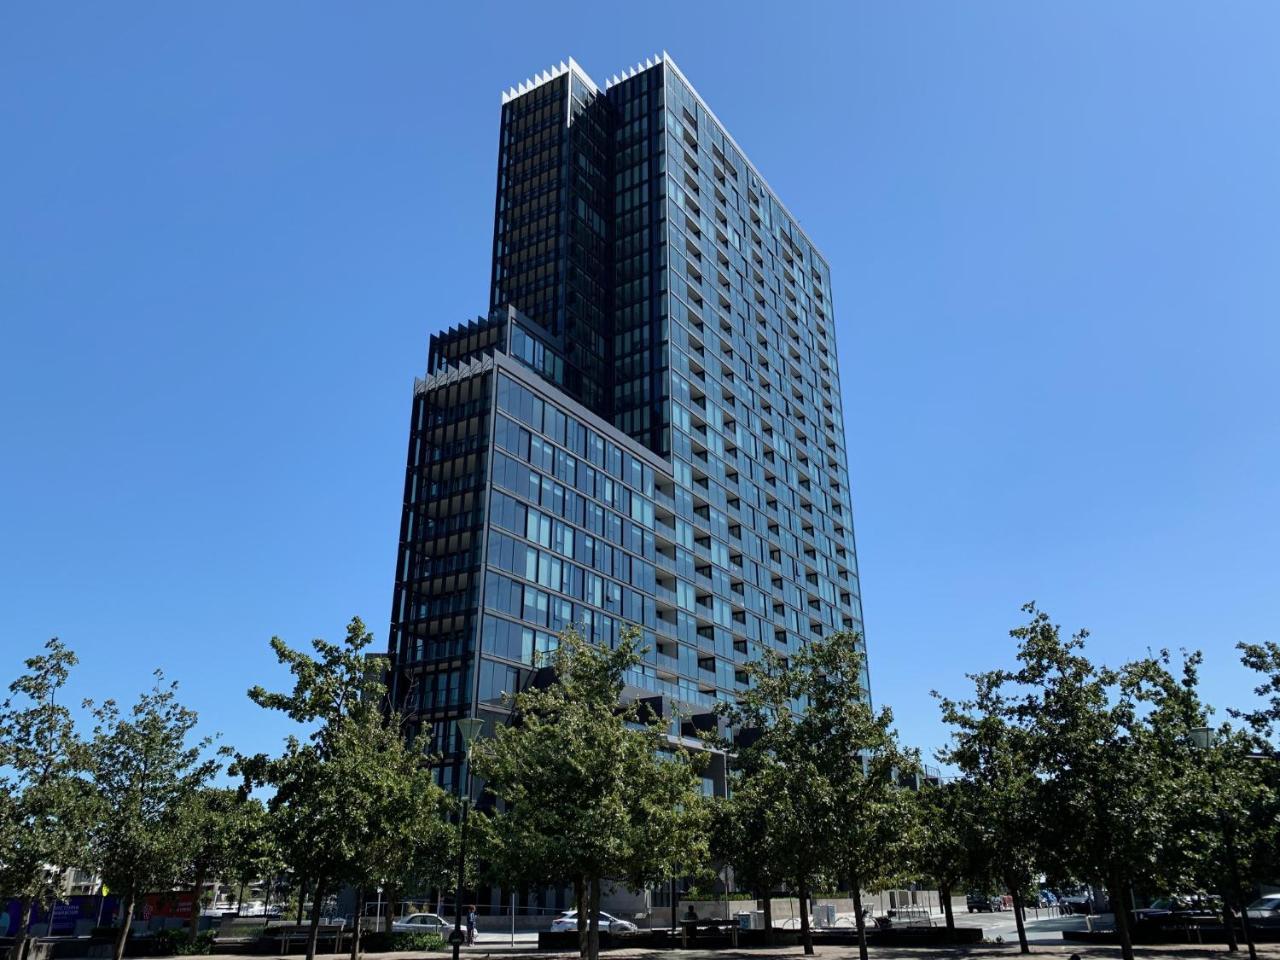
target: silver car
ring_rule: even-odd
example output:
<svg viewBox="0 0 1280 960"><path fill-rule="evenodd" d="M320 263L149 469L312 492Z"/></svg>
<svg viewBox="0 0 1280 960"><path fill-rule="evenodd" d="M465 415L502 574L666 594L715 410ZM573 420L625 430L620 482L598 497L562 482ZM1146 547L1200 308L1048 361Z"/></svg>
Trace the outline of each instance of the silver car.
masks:
<svg viewBox="0 0 1280 960"><path fill-rule="evenodd" d="M435 914L425 913L414 913L392 922L392 929L394 933L430 933L445 934L447 930L452 929L452 924Z"/></svg>
<svg viewBox="0 0 1280 960"><path fill-rule="evenodd" d="M1251 926L1259 928L1272 929L1280 928L1280 894L1269 894L1248 904L1247 911Z"/></svg>
<svg viewBox="0 0 1280 960"><path fill-rule="evenodd" d="M616 935L636 934L638 927L630 921L620 919L601 911L598 915L598 926L600 930ZM552 922L551 928L553 932L577 932L577 910L568 910L563 913Z"/></svg>

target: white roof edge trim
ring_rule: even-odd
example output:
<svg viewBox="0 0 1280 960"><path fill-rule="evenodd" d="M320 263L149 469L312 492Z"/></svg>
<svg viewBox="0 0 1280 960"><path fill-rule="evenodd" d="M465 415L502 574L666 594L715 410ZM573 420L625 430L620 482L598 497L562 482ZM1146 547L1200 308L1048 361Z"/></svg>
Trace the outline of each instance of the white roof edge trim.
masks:
<svg viewBox="0 0 1280 960"><path fill-rule="evenodd" d="M620 74L615 74L606 82L606 90L645 71L661 64L665 56L665 52L647 58L643 61L623 69Z"/></svg>
<svg viewBox="0 0 1280 960"><path fill-rule="evenodd" d="M505 104L565 74L573 73L594 93L600 92L595 82L571 56L567 61L563 60L540 73L536 73L531 77L502 92L500 101Z"/></svg>

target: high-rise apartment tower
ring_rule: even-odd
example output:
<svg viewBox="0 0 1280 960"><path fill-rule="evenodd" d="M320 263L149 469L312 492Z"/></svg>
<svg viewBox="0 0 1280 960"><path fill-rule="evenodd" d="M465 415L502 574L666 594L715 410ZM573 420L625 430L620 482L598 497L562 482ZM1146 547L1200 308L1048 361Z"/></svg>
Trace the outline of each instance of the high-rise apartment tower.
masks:
<svg viewBox="0 0 1280 960"><path fill-rule="evenodd" d="M426 376L415 383L390 639L392 696L441 762L441 784L457 789L461 752L455 721L464 716L503 718L502 695L527 685L560 630L573 623L598 642L609 643L630 623L642 627L649 650L629 679L628 696L650 698L680 738L710 723L713 706L745 686L744 665L767 647L785 656L811 638L862 625L829 267L826 261L672 60L664 54L598 87L572 59L503 94L489 309L486 316L431 336ZM724 791L724 764L714 758L705 780L708 792Z"/></svg>

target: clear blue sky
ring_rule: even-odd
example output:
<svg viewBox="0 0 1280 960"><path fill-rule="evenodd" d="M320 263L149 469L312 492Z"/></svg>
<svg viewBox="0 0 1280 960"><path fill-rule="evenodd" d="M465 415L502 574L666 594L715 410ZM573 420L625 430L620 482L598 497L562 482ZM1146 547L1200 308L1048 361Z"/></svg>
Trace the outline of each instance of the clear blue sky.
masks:
<svg viewBox="0 0 1280 960"><path fill-rule="evenodd" d="M1035 598L1064 625L1092 627L1094 649L1114 663L1158 646L1203 648L1207 691L1216 702L1244 700L1250 680L1233 656L1234 642L1280 636L1280 63L1280 7L1270 3L668 4L468 4L15 4L0 9L0 604L5 676L49 635L59 634L82 655L77 694L132 698L156 665L176 679L209 728L243 749L273 748L286 725L246 701L251 682L282 683L266 640L336 636L356 612L386 639L412 379L424 366L428 334L485 308L500 91L571 54L598 79L667 48L832 262L874 696L895 708L904 737L930 750L942 739L930 688L962 694L964 672L1007 663L1020 603Z"/></svg>

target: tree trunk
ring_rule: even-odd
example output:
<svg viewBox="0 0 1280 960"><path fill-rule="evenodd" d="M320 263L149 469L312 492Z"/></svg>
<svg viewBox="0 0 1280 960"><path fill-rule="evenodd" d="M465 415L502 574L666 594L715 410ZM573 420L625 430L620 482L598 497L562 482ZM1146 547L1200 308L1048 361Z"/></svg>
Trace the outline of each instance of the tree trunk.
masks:
<svg viewBox="0 0 1280 960"><path fill-rule="evenodd" d="M34 901L32 897L26 896L21 899L18 917L18 928L12 954L18 960L25 960L29 936L29 928L34 908Z"/></svg>
<svg viewBox="0 0 1280 960"><path fill-rule="evenodd" d="M399 893L398 887L387 887L388 897L385 903L386 915L386 919L384 923L380 920L381 929L388 934L392 933L392 926L394 919L397 915L396 911L399 905L398 895Z"/></svg>
<svg viewBox="0 0 1280 960"><path fill-rule="evenodd" d="M122 904L122 924L121 929L117 935L114 950L114 960L122 960L125 950L131 926L136 905L136 895L130 890Z"/></svg>
<svg viewBox="0 0 1280 960"><path fill-rule="evenodd" d="M765 941L766 945L772 947L774 944L774 933L771 902L771 890L767 887L764 891L763 907L765 930Z"/></svg>
<svg viewBox="0 0 1280 960"><path fill-rule="evenodd" d="M298 902L296 920L297 925L301 925L304 917L305 901L309 884L308 878L302 877L298 886Z"/></svg>
<svg viewBox="0 0 1280 960"><path fill-rule="evenodd" d="M1025 926L1025 919L1022 906L1022 893L1020 883L1015 880L1006 879L1006 883L1011 891L1020 951L1023 955L1030 953ZM1125 960L1132 960L1131 956Z"/></svg>
<svg viewBox="0 0 1280 960"><path fill-rule="evenodd" d="M1124 903L1123 891L1128 890L1128 884L1122 882L1122 878L1117 874L1111 878L1111 905L1115 921L1116 930L1120 943L1123 960L1134 960L1134 953L1131 935L1129 912Z"/></svg>
<svg viewBox="0 0 1280 960"><path fill-rule="evenodd" d="M868 953L865 923L863 912L859 878L855 875L852 880L852 894L855 916L855 922L858 938L860 960L868 960Z"/></svg>
<svg viewBox="0 0 1280 960"><path fill-rule="evenodd" d="M581 877L574 877L574 888L579 949L579 953L582 960L587 960L588 954L588 943L587 928L588 920L585 887L585 879Z"/></svg>
<svg viewBox="0 0 1280 960"><path fill-rule="evenodd" d="M361 936L365 906L365 888L361 885L356 891L355 909L350 954L350 960L359 960Z"/></svg>
<svg viewBox="0 0 1280 960"><path fill-rule="evenodd" d="M939 886L939 893L943 903L946 928L950 933L954 934L955 930L955 924L953 912L951 888L949 884Z"/></svg>
<svg viewBox="0 0 1280 960"><path fill-rule="evenodd" d="M589 893L588 960L599 960L599 907L601 894L599 878L593 878L590 883Z"/></svg>
<svg viewBox="0 0 1280 960"><path fill-rule="evenodd" d="M801 937L803 945L803 951L805 955L814 955L814 950L812 936L809 920L809 894L807 883L802 882L799 886L798 892L800 909Z"/></svg>
<svg viewBox="0 0 1280 960"><path fill-rule="evenodd" d="M1225 891L1220 894L1223 906L1223 918L1228 946L1228 952L1234 953L1239 952L1239 945L1237 937L1232 900L1229 894Z"/></svg>
<svg viewBox="0 0 1280 960"><path fill-rule="evenodd" d="M25 897L22 902L19 918L20 929L18 934L19 938L15 955L20 960L25 960L29 950L30 938L30 927L34 919L36 907L36 900L31 897ZM50 911L50 929L52 926L52 911Z"/></svg>
<svg viewBox="0 0 1280 960"><path fill-rule="evenodd" d="M1247 913L1248 902L1242 899L1241 912L1242 933L1245 939L1250 960L1257 960L1257 951L1256 942L1252 931Z"/></svg>
<svg viewBox="0 0 1280 960"><path fill-rule="evenodd" d="M322 907L322 898L325 892L323 881L317 880L314 890L313 901L308 934L306 960L314 960L317 950L318 936Z"/></svg>
<svg viewBox="0 0 1280 960"><path fill-rule="evenodd" d="M677 914L679 900L678 891L678 882L674 877L671 881L671 899L671 930L674 935L679 931L678 923L679 919Z"/></svg>
<svg viewBox="0 0 1280 960"><path fill-rule="evenodd" d="M198 871L195 878L192 914L188 923L188 931L191 937L195 937L198 931L200 915L202 911L201 904L201 894L205 878L203 871Z"/></svg>

